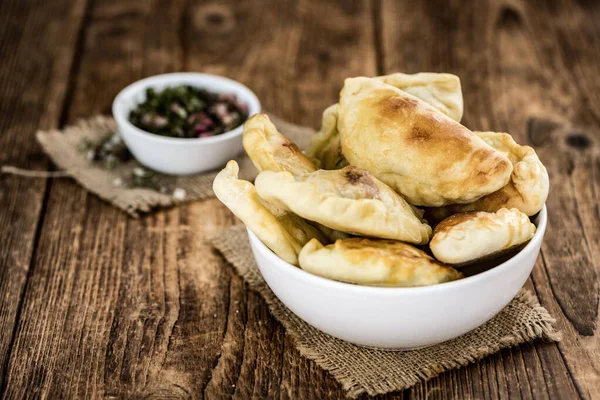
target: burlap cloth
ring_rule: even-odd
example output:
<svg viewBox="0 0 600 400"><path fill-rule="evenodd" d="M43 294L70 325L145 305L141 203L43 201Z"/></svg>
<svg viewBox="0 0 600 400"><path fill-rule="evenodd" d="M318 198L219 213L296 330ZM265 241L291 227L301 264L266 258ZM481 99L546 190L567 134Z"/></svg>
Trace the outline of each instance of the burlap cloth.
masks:
<svg viewBox="0 0 600 400"><path fill-rule="evenodd" d="M461 367L505 348L538 339L549 341L560 340L560 335L553 326L555 321L530 292L523 288L509 305L485 325L456 339L427 348L407 351L391 351L370 349L354 345L332 337L310 326L294 314L279 301L263 279L253 258L245 227L236 225L213 239L213 244L233 266L253 290L259 293L265 300L275 318L286 328L286 332L294 338L298 349L302 355L314 361L340 382L350 398L365 393L376 395L406 389L421 381L429 380L444 371Z"/></svg>
<svg viewBox="0 0 600 400"><path fill-rule="evenodd" d="M131 174L133 169L141 165L134 160L121 164L109 170L96 163L90 162L87 158L86 152L81 150L82 141L98 141L114 132L116 128L116 122L110 117L98 116L67 127L62 130L42 131L37 132L37 139L45 152L59 168L88 190L134 217L161 207L166 207L214 196L212 189L212 183L217 171L196 175L179 177L162 175L161 178L170 189L177 188L185 190L184 198L174 196L173 190L163 193L152 188L132 187L125 185L114 185L117 178L122 180ZM315 130L285 122L275 116L269 116L281 132L304 149ZM237 159L240 166L240 177L247 180L253 180L257 172L246 155L241 154Z"/></svg>

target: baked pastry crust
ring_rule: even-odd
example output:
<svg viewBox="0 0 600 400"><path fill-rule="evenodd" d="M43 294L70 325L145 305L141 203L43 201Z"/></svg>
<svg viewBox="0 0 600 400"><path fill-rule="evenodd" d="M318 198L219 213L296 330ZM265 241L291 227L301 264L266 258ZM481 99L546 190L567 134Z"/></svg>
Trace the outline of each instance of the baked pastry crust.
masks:
<svg viewBox="0 0 600 400"><path fill-rule="evenodd" d="M549 179L547 171L533 148L517 144L510 134L497 132L476 132L475 133L488 144L508 157L513 165L509 183L499 190L483 197L472 203L452 205L427 210L426 216L430 222L436 222L448 216L459 212L476 211L494 212L502 208L515 208L529 216L537 214L543 206L549 193Z"/></svg>
<svg viewBox="0 0 600 400"><path fill-rule="evenodd" d="M529 241L533 236L537 227L529 220L528 216L515 208L511 209L503 208L494 213L482 212L471 212L455 214L445 219L436 226L433 237L430 243L430 248L436 259L449 264L465 264L489 257Z"/></svg>
<svg viewBox="0 0 600 400"><path fill-rule="evenodd" d="M259 172L267 170L270 171L288 171L295 175L299 175L305 173L317 170L317 166L306 156L303 153L296 144L279 132L266 114L256 114L248 119L245 123L243 129L243 145L246 152L254 165Z"/></svg>
<svg viewBox="0 0 600 400"><path fill-rule="evenodd" d="M423 220L420 211L414 208L390 188L366 171L352 166L337 170L322 170L296 177L288 172L280 172L264 171L258 175L255 182L258 193L261 197L281 208L292 212L308 220L313 221L335 230L359 235L399 240L417 244L426 244L431 236L431 227Z"/></svg>
<svg viewBox="0 0 600 400"><path fill-rule="evenodd" d="M463 100L460 79L455 75L444 73L423 73L411 74L396 73L388 75L372 78L398 88L421 99L459 123L463 114ZM345 167L348 163L342 153L340 136L337 125L338 115L338 103L324 109L321 128L312 138L305 154L312 159L323 169L337 169Z"/></svg>
<svg viewBox="0 0 600 400"><path fill-rule="evenodd" d="M425 286L460 279L462 274L451 267L442 264L415 247L405 243L389 240L358 238L352 238L337 241L333 244L324 247L318 240L313 239L304 246L299 256L300 267L310 273L335 280L364 285L405 287L410 286Z"/></svg>
<svg viewBox="0 0 600 400"><path fill-rule="evenodd" d="M239 168L236 162L231 159L226 166L215 178L213 182L213 190L220 201L224 204L268 247L283 260L294 265L298 265L297 255L305 243L314 238L320 240L327 241L327 239L321 232L298 216L280 209L260 199L257 194L254 186L250 182L238 179Z"/></svg>
<svg viewBox="0 0 600 400"><path fill-rule="evenodd" d="M508 183L513 166L507 157L487 144L478 136L423 101L397 88L374 79L358 77L346 79L340 98L338 113L338 128L341 134L342 151L349 163L367 170L402 195L413 205L436 207L449 204L472 202L503 187Z"/></svg>

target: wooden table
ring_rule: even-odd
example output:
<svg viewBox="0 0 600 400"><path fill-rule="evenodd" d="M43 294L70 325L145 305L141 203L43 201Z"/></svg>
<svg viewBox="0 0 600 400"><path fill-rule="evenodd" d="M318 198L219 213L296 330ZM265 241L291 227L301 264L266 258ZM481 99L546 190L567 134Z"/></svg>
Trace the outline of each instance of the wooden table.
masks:
<svg viewBox="0 0 600 400"><path fill-rule="evenodd" d="M598 332L600 253L600 3L592 1L559 0L522 2L515 0L461 1L316 1L74 0L32 1L4 0L0 4L0 163L41 170L54 169L34 139L35 130L61 127L83 117L109 112L112 99L122 87L145 76L174 71L201 71L225 75L247 84L258 94L265 108L293 122L318 127L322 110L336 99L345 77L395 72L444 71L461 76L465 102L464 124L472 129L508 131L520 142L534 146L550 172L549 225L541 255L527 285L557 320L565 338L558 344L527 344L448 373L390 398L600 398L600 336ZM158 397L183 398L339 398L345 394L336 381L314 363L301 357L279 323L271 317L266 305L207 243L206 238L237 222L215 198L134 220L90 194L69 179L29 179L2 174L0 178L0 392L7 397L85 398Z"/></svg>

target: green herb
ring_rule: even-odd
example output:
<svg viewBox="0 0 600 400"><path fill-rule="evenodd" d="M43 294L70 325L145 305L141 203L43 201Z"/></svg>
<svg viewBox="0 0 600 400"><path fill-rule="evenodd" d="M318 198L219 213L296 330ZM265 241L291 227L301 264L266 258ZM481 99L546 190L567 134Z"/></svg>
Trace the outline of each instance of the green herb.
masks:
<svg viewBox="0 0 600 400"><path fill-rule="evenodd" d="M231 130L241 125L248 118L248 106L239 101L234 94L219 94L210 92L206 90L186 85L170 87L158 92L151 88L146 90L146 100L130 112L129 121L137 127L145 131L159 135L172 137L185 138L211 137Z"/></svg>
<svg viewBox="0 0 600 400"><path fill-rule="evenodd" d="M88 140L84 141L81 147L81 150L86 152L88 160L90 161L103 163L105 168L111 169L115 167L120 163L126 162L134 158L117 132L108 135L96 142L93 142Z"/></svg>
<svg viewBox="0 0 600 400"><path fill-rule="evenodd" d="M116 171L124 172L124 175L115 177L112 182L114 187L141 188L152 189L164 194L169 194L176 200L182 201L186 198L187 194L185 190L175 186L176 181L172 176L164 175L152 170L139 165L137 162L133 162L122 169ZM126 163L134 159L122 140L117 133L111 133L97 141L83 140L79 146L79 150L85 153L90 163L94 163L106 169L113 169L123 163Z"/></svg>
<svg viewBox="0 0 600 400"><path fill-rule="evenodd" d="M174 181L172 177L168 176L140 166L133 168L127 182L127 187L132 188L143 188L152 189L164 194L169 194L176 200L184 200L187 194L185 190L178 187L174 187ZM117 186L122 184L121 180Z"/></svg>
<svg viewBox="0 0 600 400"><path fill-rule="evenodd" d="M128 186L132 188L151 188L157 190L161 189L161 180L162 176L154 171L141 167L135 167L132 171L129 179Z"/></svg>

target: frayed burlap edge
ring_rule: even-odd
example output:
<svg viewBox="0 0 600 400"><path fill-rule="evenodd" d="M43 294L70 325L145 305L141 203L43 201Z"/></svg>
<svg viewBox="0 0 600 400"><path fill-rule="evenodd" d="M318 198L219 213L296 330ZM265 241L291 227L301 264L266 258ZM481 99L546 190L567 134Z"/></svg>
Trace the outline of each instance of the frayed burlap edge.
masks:
<svg viewBox="0 0 600 400"><path fill-rule="evenodd" d="M183 187L188 195L182 199L178 199L167 193L162 193L149 188L132 188L114 185L114 180L124 175L126 171L138 165L129 163L110 170L90 164L86 157L85 152L78 150L84 140L94 141L115 131L116 123L111 117L97 116L86 120L79 120L76 124L66 127L62 130L38 131L35 136L43 149L56 165L68 173L73 179L87 190L118 207L134 217L138 217L140 212L148 212L157 207L167 207L195 200L203 199L212 195L211 184L215 174L192 177L177 177L177 186Z"/></svg>
<svg viewBox="0 0 600 400"><path fill-rule="evenodd" d="M307 344L306 335L308 331L317 331L294 314L277 299L264 280L256 266L252 268L245 266L249 260L254 264L244 226L236 226L214 237L212 243L232 265L253 290L258 292L266 302L272 314L284 327L287 333L294 339L296 346L302 355L314 361L321 367L331 373L334 378L339 381L349 397L354 398L363 393L374 395L407 389L421 381L426 381L445 371L462 367L509 347L536 340L551 341L561 341L561 333L552 326L556 321L538 301L536 297L526 289L522 289L506 308L519 303L530 308L532 313L536 314L537 319L528 325L524 323L515 331L500 337L495 344L483 347L469 348L469 355L463 354L449 361L442 361L428 367L419 367L414 374L400 377L396 376L389 380L384 377L367 385L357 381L355 374L332 360L327 353ZM332 338L345 346L354 347L357 352L370 350ZM374 358L376 352L387 352L384 350L371 350ZM245 243L235 242L244 236ZM418 352L425 349L416 349L408 352ZM327 335L317 330L320 335Z"/></svg>

